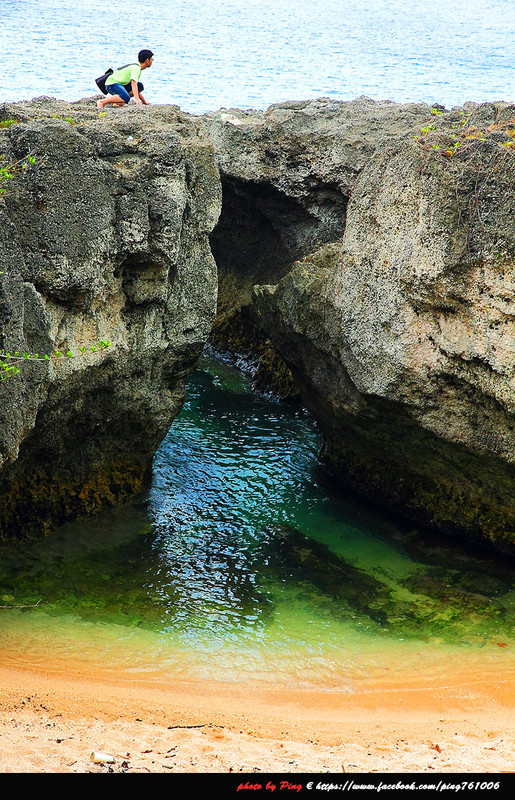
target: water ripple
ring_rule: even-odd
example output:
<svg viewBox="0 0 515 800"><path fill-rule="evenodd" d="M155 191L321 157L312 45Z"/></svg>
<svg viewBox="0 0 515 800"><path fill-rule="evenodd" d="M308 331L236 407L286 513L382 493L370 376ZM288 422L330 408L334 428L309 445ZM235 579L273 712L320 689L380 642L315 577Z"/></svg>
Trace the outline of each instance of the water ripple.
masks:
<svg viewBox="0 0 515 800"><path fill-rule="evenodd" d="M179 105L187 111L199 114L225 106L265 108L274 102L320 96L349 100L365 93L376 99L390 99L401 102L439 102L449 106L469 101L513 99L515 22L511 0L435 0L430 4L404 0L310 0L163 0L156 15L152 0L111 0L109 7L110 30L116 29L116 36L106 35L105 9L93 0L2 0L0 7L0 37L9 44L9 59L15 68L4 71L1 100L19 100L47 94L71 101L95 93L94 78L108 67L127 62L140 47L150 47L157 53L154 65L146 80L148 100ZM51 54L50 68L40 68Z"/></svg>

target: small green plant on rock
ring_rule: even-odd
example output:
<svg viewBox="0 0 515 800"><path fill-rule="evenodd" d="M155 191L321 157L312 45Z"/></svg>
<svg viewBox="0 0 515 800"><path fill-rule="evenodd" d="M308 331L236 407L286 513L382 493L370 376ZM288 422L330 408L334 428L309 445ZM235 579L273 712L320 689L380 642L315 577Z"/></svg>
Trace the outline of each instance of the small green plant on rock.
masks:
<svg viewBox="0 0 515 800"><path fill-rule="evenodd" d="M27 169L30 165L34 165L36 161L35 157L31 154L29 154L22 159L11 163L6 166L0 167L0 184L7 181L11 180L23 171ZM0 185L0 194L3 194L8 189L4 186Z"/></svg>
<svg viewBox="0 0 515 800"><path fill-rule="evenodd" d="M75 120L71 117L62 117L56 114L53 114L51 118L61 120L69 123L70 124L75 126L77 124Z"/></svg>
<svg viewBox="0 0 515 800"><path fill-rule="evenodd" d="M22 364L27 361L43 363L62 358L73 358L74 354L70 349L65 353L56 350L52 355L45 354L41 356L36 353L14 351L13 353L0 350L0 383L20 373ZM34 155L29 153L26 157L4 167L0 167L0 193L1 195L8 189L1 184L14 178L29 166L37 163ZM111 345L106 339L102 339L89 347L82 346L78 348L79 353L83 355L87 353L105 349ZM4 274L3 270L0 270L0 275Z"/></svg>
<svg viewBox="0 0 515 800"><path fill-rule="evenodd" d="M65 353L60 351L56 351L51 355L46 354L42 355L25 352L21 353L17 351L12 353L3 351L0 351L0 381L3 381L20 373L22 364L27 361L43 363L62 358L73 358L74 354L70 349ZM77 348L79 352L83 355L89 352L95 352L108 348L111 344L107 339L103 339L88 347L82 346Z"/></svg>

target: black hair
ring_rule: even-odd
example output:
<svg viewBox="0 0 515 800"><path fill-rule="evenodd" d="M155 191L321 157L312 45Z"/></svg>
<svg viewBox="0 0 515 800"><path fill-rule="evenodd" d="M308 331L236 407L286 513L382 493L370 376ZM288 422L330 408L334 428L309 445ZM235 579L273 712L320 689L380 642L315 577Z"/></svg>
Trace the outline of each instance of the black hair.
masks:
<svg viewBox="0 0 515 800"><path fill-rule="evenodd" d="M139 52L138 56L138 60L140 64L147 60L148 59L153 57L153 52L147 49L144 49Z"/></svg>

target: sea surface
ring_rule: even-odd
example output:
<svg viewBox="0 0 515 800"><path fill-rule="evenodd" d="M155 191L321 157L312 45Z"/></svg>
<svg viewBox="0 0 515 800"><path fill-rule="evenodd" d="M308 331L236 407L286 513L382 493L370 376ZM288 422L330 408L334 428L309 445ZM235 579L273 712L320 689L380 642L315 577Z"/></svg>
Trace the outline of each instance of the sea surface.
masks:
<svg viewBox="0 0 515 800"><path fill-rule="evenodd" d="M0 103L46 95L73 101L96 93L94 79L108 68L131 62L141 48L150 48L155 54L154 66L143 75L148 101L177 104L190 113L203 113L223 107L264 108L276 102L324 96L345 101L362 95L401 102L437 102L450 108L470 100L477 102L515 100L515 6L513 0L353 0L160 0L112 0L107 4L89 0L0 0L0 33L4 62L0 91Z"/></svg>

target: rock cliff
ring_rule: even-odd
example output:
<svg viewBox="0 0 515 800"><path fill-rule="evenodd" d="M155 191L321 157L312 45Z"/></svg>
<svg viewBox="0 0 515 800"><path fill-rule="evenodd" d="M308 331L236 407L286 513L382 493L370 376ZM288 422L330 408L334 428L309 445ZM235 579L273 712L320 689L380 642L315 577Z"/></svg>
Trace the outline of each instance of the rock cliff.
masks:
<svg viewBox="0 0 515 800"><path fill-rule="evenodd" d="M210 121L227 201L211 240L222 276L219 311L226 321L241 316L256 323L285 360L324 433L324 459L342 483L384 507L439 530L463 534L503 550L515 552L515 280L515 107L508 104L468 104L450 111L422 104L405 106L360 99L349 104L326 101L280 104L263 113L232 111L241 124L221 126L215 116Z"/></svg>
<svg viewBox="0 0 515 800"><path fill-rule="evenodd" d="M506 551L515 552L515 280L515 107L508 104L469 104L457 109L358 100L348 103L322 100L276 104L265 111L224 110L201 117L188 116L172 106L107 110L99 115L91 98L71 105L43 97L30 103L0 105L0 164L15 163L33 152L36 162L15 176L0 199L0 349L45 353L71 349L76 357L24 363L23 375L0 384L0 531L17 536L137 495L148 483L153 453L182 405L185 380L208 338L237 349L256 342L270 369L290 377L324 432L323 458L341 483L382 506L429 527L464 535ZM79 347L108 339L110 348L80 354Z"/></svg>
<svg viewBox="0 0 515 800"><path fill-rule="evenodd" d="M216 310L217 277L208 237L220 213L221 189L212 144L204 135L204 127L173 107L131 108L99 115L93 100L70 104L43 97L30 102L0 105L0 165L16 164L32 153L36 161L1 185L7 190L0 196L0 350L41 355L38 361L25 361L21 374L0 383L0 533L11 536L46 531L51 525L95 510L104 505L132 499L148 485L153 454L183 403L185 380L206 343ZM74 358L42 358L57 351L71 351ZM106 339L111 346L91 352L91 344Z"/></svg>

